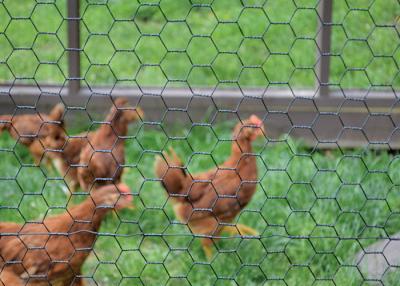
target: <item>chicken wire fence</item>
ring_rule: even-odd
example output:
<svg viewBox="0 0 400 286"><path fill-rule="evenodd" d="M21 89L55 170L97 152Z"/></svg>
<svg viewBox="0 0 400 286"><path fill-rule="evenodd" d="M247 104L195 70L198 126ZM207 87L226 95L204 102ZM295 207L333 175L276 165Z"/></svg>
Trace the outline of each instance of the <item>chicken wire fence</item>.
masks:
<svg viewBox="0 0 400 286"><path fill-rule="evenodd" d="M0 285L398 285L400 264L399 221L400 207L398 142L398 103L400 51L399 28L400 2L396 0L261 0L57 1L4 1L0 2L0 152Z"/></svg>

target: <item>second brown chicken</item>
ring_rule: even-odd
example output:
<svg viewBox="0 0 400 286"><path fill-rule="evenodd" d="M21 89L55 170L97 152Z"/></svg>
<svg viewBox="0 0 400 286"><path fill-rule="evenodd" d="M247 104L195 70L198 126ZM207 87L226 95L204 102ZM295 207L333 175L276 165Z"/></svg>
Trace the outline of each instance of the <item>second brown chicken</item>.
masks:
<svg viewBox="0 0 400 286"><path fill-rule="evenodd" d="M81 152L79 166L77 174L80 186L85 190L89 190L93 187L95 187L111 183L119 183L121 179L123 167L125 160L125 136L127 135L129 122L130 123L143 117L143 111L139 108L133 108L128 106L128 100L119 97L115 102L101 127L90 135L88 139L88 143Z"/></svg>
<svg viewBox="0 0 400 286"><path fill-rule="evenodd" d="M187 223L193 233L208 236L202 239L202 244L207 257L211 258L212 236L216 236L223 231L244 235L257 235L256 231L242 224L230 225L235 218L250 201L255 192L258 178L257 171L256 157L252 150L252 142L258 137L264 134L264 128L262 120L253 114L250 118L236 125L233 132L233 140L230 157L220 166L204 173L194 175L187 173L181 161L171 148L171 155L164 152L163 157L158 157L155 166L156 175L160 178L163 186L172 200L176 215L182 223Z"/></svg>

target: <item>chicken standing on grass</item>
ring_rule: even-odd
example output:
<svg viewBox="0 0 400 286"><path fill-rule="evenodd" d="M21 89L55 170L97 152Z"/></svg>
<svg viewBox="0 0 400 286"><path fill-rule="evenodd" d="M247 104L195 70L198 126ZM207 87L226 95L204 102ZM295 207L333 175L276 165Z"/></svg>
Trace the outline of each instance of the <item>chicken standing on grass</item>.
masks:
<svg viewBox="0 0 400 286"><path fill-rule="evenodd" d="M185 172L183 165L173 149L170 156L165 151L162 157L157 157L155 168L156 174L161 180L163 186L171 197L176 215L182 223L187 223L193 233L209 236L217 236L221 231L226 231L232 234L249 235L257 235L256 231L247 226L241 224L229 225L239 213L250 201L256 190L257 180L257 167L255 155L252 151L252 142L258 137L264 134L263 121L253 114L249 119L236 125L233 134L234 141L232 145L231 156L226 162L214 169L201 174L192 175ZM202 243L206 256L210 259L212 255L212 238L202 238Z"/></svg>
<svg viewBox="0 0 400 286"><path fill-rule="evenodd" d="M116 183L120 182L122 174L122 167L125 162L124 137L127 135L129 122L130 123L143 117L143 111L139 108L134 108L127 106L128 102L126 99L118 98L115 102L108 115L105 121L98 130L92 133L87 144L80 154L80 166L78 169L78 177L80 185L84 190L90 189L92 185L97 186L107 184L111 182Z"/></svg>
<svg viewBox="0 0 400 286"><path fill-rule="evenodd" d="M0 115L0 132L7 130L12 137L20 143L26 146L30 151L34 159L36 164L40 163L45 153L45 145L44 140L50 136L57 142L63 139L62 135L64 131L63 128L63 123L64 105L58 103L51 111L49 114L38 113L34 114L12 115ZM62 144L63 142L58 143Z"/></svg>
<svg viewBox="0 0 400 286"><path fill-rule="evenodd" d="M108 185L92 191L87 199L80 204L73 207L62 214L50 217L39 223L27 223L23 225L12 223L0 223L0 286L20 286L25 285L29 286L50 285L65 286L69 285L80 286L85 284L81 278L81 267L91 251L103 218L110 211L116 209L129 208L133 199L129 187L123 184L116 185Z"/></svg>

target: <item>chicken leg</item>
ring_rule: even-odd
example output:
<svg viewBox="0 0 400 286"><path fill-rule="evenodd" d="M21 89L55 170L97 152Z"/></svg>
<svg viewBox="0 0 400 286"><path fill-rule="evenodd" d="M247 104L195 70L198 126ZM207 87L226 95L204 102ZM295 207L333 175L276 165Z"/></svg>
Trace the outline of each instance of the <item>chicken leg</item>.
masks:
<svg viewBox="0 0 400 286"><path fill-rule="evenodd" d="M203 250L208 261L210 261L211 260L213 256L212 245L213 243L211 239L209 238L203 238L201 242L203 249Z"/></svg>
<svg viewBox="0 0 400 286"><path fill-rule="evenodd" d="M232 235L239 235L243 236L247 235L252 236L258 236L259 234L257 231L250 227L243 224L237 224L234 226L224 226L222 229L222 231L224 231Z"/></svg>

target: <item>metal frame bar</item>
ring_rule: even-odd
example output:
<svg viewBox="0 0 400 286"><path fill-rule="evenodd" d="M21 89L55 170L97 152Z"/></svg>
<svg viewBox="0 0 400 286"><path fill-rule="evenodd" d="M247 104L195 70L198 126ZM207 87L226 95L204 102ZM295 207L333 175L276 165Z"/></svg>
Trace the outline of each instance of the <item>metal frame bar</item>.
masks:
<svg viewBox="0 0 400 286"><path fill-rule="evenodd" d="M317 56L318 61L317 62L316 69L317 75L319 82L315 82L320 87L319 94L321 97L325 97L329 96L329 87L330 65L330 59L331 37L331 31L333 7L333 0L321 0L318 7L319 21L318 20L319 32L317 38L317 43L318 47Z"/></svg>
<svg viewBox="0 0 400 286"><path fill-rule="evenodd" d="M79 8L80 0L68 0L67 3L68 19L67 17L68 25L68 57L69 61L68 68L69 75L68 76L69 83L68 84L69 94L74 95L78 94L81 86L80 85L81 76L80 69L80 15Z"/></svg>
<svg viewBox="0 0 400 286"><path fill-rule="evenodd" d="M128 98L133 105L138 104L146 111L146 120L151 125L163 124L167 128L181 124L185 128L190 128L194 122L210 124L217 112L220 119L228 119L238 115L243 119L250 114L256 114L264 118L267 123L267 134L271 141L279 140L284 135L289 133L292 138L302 138L306 144L312 148L324 149L331 148L354 148L367 147L373 149L400 149L400 133L397 137L397 128L394 122L400 122L400 108L399 101L391 91L344 90L332 90L329 97L317 97L314 90L304 90L272 89L262 97L251 94L260 94L261 90L253 89L239 91L235 90L224 90L214 91L207 89L199 89L199 93L210 94L213 96L195 96L187 90L176 88L164 89L161 95L151 95L151 89L145 95L138 89L128 88L118 88L109 93L109 88L104 87L104 93L101 88L97 88L98 93L94 93L87 88L82 88L78 94L70 97L67 91L60 91L60 87L48 87L38 98L37 89L29 86L23 87L13 87L13 101L7 96L0 96L0 114L11 113L16 109L15 102L22 107L20 112L32 112L36 109L23 107L35 105L39 111L47 111L58 102L62 101L66 104L73 115L74 110L81 111L89 108L101 114L107 112L110 102L104 98L111 96L123 96ZM0 94L6 93L7 88L0 86ZM66 119L68 125L74 127L73 123ZM153 94L160 94L159 89L155 89ZM190 118L187 116L190 109Z"/></svg>

